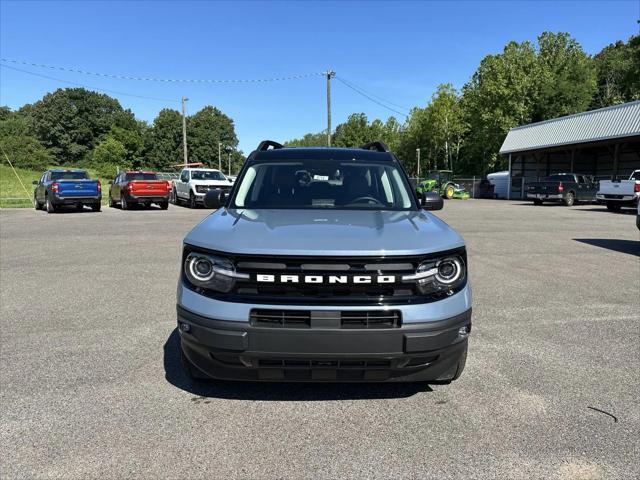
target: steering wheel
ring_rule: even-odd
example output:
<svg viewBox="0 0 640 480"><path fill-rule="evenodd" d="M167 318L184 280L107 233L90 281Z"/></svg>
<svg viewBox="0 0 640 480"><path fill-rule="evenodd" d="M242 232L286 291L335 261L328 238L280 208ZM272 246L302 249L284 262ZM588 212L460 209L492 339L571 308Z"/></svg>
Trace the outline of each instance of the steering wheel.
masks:
<svg viewBox="0 0 640 480"><path fill-rule="evenodd" d="M361 203L365 201L370 202L374 202L378 205L384 205L381 201L374 197L370 196L363 196L355 199L349 202L349 204L354 204Z"/></svg>

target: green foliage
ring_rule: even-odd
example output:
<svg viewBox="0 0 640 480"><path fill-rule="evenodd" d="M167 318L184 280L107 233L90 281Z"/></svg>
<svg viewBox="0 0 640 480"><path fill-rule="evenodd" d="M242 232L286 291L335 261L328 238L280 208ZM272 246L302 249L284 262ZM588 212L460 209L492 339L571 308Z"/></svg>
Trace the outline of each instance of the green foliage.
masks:
<svg viewBox="0 0 640 480"><path fill-rule="evenodd" d="M41 100L19 111L27 117L30 127L30 133L40 140L54 158L56 164L80 162L87 157L101 137L107 133L115 123L116 119L120 119L128 114L133 119L131 112L125 112L117 100L105 95L90 91L83 88L59 89L52 93L45 95Z"/></svg>
<svg viewBox="0 0 640 480"><path fill-rule="evenodd" d="M591 105L597 108L640 99L640 34L630 38L628 42L619 41L606 47L594 57L597 73L597 93Z"/></svg>
<svg viewBox="0 0 640 480"><path fill-rule="evenodd" d="M11 135L7 136L0 136L0 163L4 164L8 164L7 157L9 158L14 167L42 170L46 169L54 160L49 153L35 137L23 135Z"/></svg>
<svg viewBox="0 0 640 480"><path fill-rule="evenodd" d="M119 169L129 169L133 166L127 161L127 151L124 145L111 135L107 135L98 143L92 153L89 166L97 172L100 177L113 178Z"/></svg>
<svg viewBox="0 0 640 480"><path fill-rule="evenodd" d="M586 54L576 40L566 33L558 33L544 32L538 39L539 50L538 57L539 70L538 74L539 90L533 114L533 120L537 121L585 111L592 101L597 89L596 80L596 68L593 59Z"/></svg>
<svg viewBox="0 0 640 480"><path fill-rule="evenodd" d="M164 108L154 120L152 127L148 130L144 138L146 151L145 162L148 168L162 170L168 167L183 162L182 135L182 116L178 111Z"/></svg>
<svg viewBox="0 0 640 480"><path fill-rule="evenodd" d="M370 125L367 116L363 113L354 113L349 116L346 122L338 125L333 136L332 145L339 147L358 147L369 142L381 139L382 129L382 122L376 120Z"/></svg>
<svg viewBox="0 0 640 480"><path fill-rule="evenodd" d="M327 140L326 129L324 132L316 133L309 133L305 134L302 138L296 139L291 140L284 142L284 146L299 147L308 147L327 146Z"/></svg>
<svg viewBox="0 0 640 480"><path fill-rule="evenodd" d="M219 143L221 143L220 147L221 159L222 165L227 157L227 153L237 148L238 140L235 133L233 121L229 117L213 106L206 106L186 120L188 125L187 133L188 158L190 162L201 162L209 166L218 166L218 161Z"/></svg>

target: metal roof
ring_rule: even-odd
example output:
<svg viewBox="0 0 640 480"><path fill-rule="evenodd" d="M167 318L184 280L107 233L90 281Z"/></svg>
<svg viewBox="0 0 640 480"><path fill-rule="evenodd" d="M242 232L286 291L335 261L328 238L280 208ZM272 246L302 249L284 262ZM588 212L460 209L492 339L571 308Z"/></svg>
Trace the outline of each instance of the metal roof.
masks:
<svg viewBox="0 0 640 480"><path fill-rule="evenodd" d="M574 144L586 143L632 136L640 136L640 101L627 103L581 113L514 128L509 131L500 150L502 154Z"/></svg>

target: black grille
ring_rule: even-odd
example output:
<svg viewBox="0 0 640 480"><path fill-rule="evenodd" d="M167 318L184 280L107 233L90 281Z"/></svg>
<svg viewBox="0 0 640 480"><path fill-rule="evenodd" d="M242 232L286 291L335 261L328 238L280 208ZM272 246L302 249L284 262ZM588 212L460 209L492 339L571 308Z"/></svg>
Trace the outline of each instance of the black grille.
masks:
<svg viewBox="0 0 640 480"><path fill-rule="evenodd" d="M252 310L250 313L250 321L252 325L268 327L277 327L300 328L311 327L311 311L277 310Z"/></svg>
<svg viewBox="0 0 640 480"><path fill-rule="evenodd" d="M233 254L211 251L206 253L224 256L234 262L237 272L250 275L250 279L238 279L230 292L224 293L201 289L194 286L190 287L202 294L219 299L236 302L278 305L396 305L431 302L441 299L445 294L441 293L428 297L419 294L414 282L401 282L402 275L413 275L420 264L427 260L453 254L461 255L466 262L465 248L460 248L426 255L414 256L343 257L307 256L281 256ZM374 276L379 275L393 275L397 279L395 283L369 283L363 284L345 283L289 283L283 284L259 282L255 279L257 274L278 276L283 275L314 275L326 277L333 275L345 275L349 276L362 275ZM185 258L191 251L200 249L186 245L184 251Z"/></svg>
<svg viewBox="0 0 640 480"><path fill-rule="evenodd" d="M316 359L294 359L268 358L268 359L258 359L258 366L265 368L299 368L303 369L316 368L345 369L387 368L391 368L391 360L380 359L364 360Z"/></svg>
<svg viewBox="0 0 640 480"><path fill-rule="evenodd" d="M250 324L256 326L274 328L331 328L354 329L374 329L397 328L401 326L401 315L399 311L382 311L378 310L368 311L314 311L292 310L253 309L250 313Z"/></svg>

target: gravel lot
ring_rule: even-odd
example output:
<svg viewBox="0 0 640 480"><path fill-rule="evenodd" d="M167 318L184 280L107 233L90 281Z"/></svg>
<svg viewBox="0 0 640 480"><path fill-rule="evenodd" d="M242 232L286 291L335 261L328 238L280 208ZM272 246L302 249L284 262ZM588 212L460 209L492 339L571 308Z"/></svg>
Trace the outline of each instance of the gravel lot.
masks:
<svg viewBox="0 0 640 480"><path fill-rule="evenodd" d="M640 474L640 241L633 214L613 214L598 206L535 206L518 202L470 200L448 202L439 215L462 233L468 244L474 296L474 324L466 370L460 380L448 386L403 385L193 384L182 375L178 362L174 299L182 236L210 211L171 206L168 211L106 211L49 215L29 209L0 210L1 337L0 394L0 477L5 478L206 478L637 478Z"/></svg>

